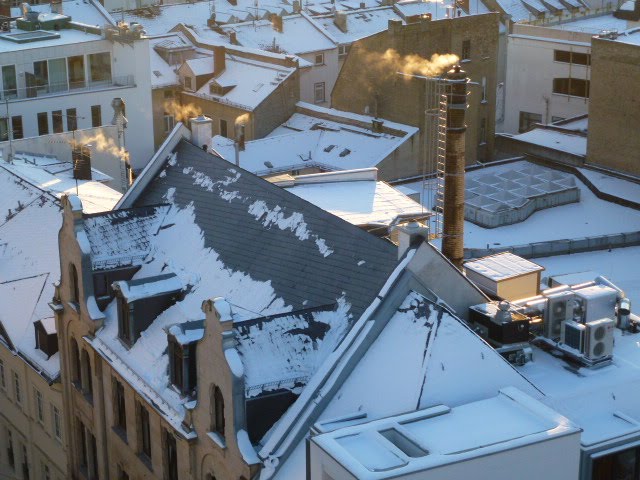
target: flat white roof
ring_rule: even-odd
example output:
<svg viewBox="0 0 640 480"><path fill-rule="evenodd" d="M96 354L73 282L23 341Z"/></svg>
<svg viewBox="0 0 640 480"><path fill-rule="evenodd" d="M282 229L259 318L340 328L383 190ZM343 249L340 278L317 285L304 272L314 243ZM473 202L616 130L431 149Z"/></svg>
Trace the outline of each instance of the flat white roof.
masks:
<svg viewBox="0 0 640 480"><path fill-rule="evenodd" d="M499 254L493 255L464 263L465 270L471 270L487 278L497 282L503 280L513 278L527 274L544 270L544 267L509 252L505 252Z"/></svg>
<svg viewBox="0 0 640 480"><path fill-rule="evenodd" d="M374 179L340 179L341 174L347 176L350 171L327 173L296 177L294 186L284 186L290 192L343 219L355 225L372 225L376 224L388 226L399 217L407 218L411 217L428 216L432 213L424 207L396 189L381 181ZM313 177L314 183L305 183L305 177Z"/></svg>
<svg viewBox="0 0 640 480"><path fill-rule="evenodd" d="M577 434L580 430L564 417L515 388L509 387L501 390L497 396L451 408L441 405L360 425L347 427L313 437L312 441L335 459L358 478L383 478L400 476L444 465L520 447L571 434ZM410 454L405 453L410 448Z"/></svg>
<svg viewBox="0 0 640 480"><path fill-rule="evenodd" d="M528 132L513 136L514 139L552 149L580 156L586 156L587 142L587 137L582 135L550 129L542 128L536 128Z"/></svg>

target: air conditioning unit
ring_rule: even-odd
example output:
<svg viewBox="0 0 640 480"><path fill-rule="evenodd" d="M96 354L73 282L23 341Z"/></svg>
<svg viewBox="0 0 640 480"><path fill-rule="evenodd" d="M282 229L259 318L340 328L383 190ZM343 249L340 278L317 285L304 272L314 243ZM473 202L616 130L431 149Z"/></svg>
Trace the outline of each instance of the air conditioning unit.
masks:
<svg viewBox="0 0 640 480"><path fill-rule="evenodd" d="M574 313L574 300L575 296L573 292L569 291L564 291L553 294L547 296L548 301L544 313L544 336L550 339L555 340L560 339L562 330L561 326L563 322L573 319Z"/></svg>
<svg viewBox="0 0 640 480"><path fill-rule="evenodd" d="M597 360L612 355L613 351L615 320L608 318L601 319L592 321L585 324L586 330L585 334L584 355L590 360Z"/></svg>
<svg viewBox="0 0 640 480"><path fill-rule="evenodd" d="M568 320L562 323L561 332L561 343L571 348L576 350L582 354L584 352L586 325L570 320Z"/></svg>
<svg viewBox="0 0 640 480"><path fill-rule="evenodd" d="M601 285L595 285L593 286L575 290L575 295L581 306L582 314L582 321L586 323L600 319L614 316L618 292L614 289L610 287Z"/></svg>

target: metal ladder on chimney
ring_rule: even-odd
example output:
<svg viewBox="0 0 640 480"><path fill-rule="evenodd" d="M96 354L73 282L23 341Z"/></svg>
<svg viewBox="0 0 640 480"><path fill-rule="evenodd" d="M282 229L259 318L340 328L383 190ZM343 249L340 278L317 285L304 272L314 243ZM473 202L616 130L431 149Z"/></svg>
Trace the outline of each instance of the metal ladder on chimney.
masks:
<svg viewBox="0 0 640 480"><path fill-rule="evenodd" d="M436 121L436 133L435 146L436 150L435 157L435 175L434 180L435 186L434 211L435 209L434 230L432 233L432 238L441 238L443 234L444 191L445 187L444 183L446 155L447 119L447 106L446 85L443 81L438 81L436 91L438 106L438 113Z"/></svg>

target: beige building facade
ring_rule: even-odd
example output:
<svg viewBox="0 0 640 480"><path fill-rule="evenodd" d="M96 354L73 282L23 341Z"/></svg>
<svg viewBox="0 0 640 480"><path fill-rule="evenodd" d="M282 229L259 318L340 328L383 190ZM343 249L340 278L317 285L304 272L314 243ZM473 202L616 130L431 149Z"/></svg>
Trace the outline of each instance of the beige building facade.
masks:
<svg viewBox="0 0 640 480"><path fill-rule="evenodd" d="M414 170L416 175L423 172L426 116L425 112L427 89L424 78L418 75L409 76L400 74L405 68L404 62L414 58L413 54L428 60L435 54L456 54L460 59L461 65L473 83L469 88L466 143L466 155L467 163L490 160L493 155L493 140L495 129L495 116L499 14L482 14L464 17L431 21L425 20L405 25L398 21L390 21L388 30L354 43L344 64L332 95L332 106L337 109L369 114L420 128L422 152L416 159ZM384 55L390 48L399 55L400 62L388 62ZM417 62L416 72L426 60Z"/></svg>
<svg viewBox="0 0 640 480"><path fill-rule="evenodd" d="M15 354L4 342L0 342L0 479L36 479L66 480L66 455L64 445L65 438L63 422L62 395L60 383L46 379L20 356Z"/></svg>
<svg viewBox="0 0 640 480"><path fill-rule="evenodd" d="M635 175L640 175L640 100L640 93L637 87L640 75L640 34L630 32L614 38L594 38L592 42L592 65L587 152L587 162Z"/></svg>

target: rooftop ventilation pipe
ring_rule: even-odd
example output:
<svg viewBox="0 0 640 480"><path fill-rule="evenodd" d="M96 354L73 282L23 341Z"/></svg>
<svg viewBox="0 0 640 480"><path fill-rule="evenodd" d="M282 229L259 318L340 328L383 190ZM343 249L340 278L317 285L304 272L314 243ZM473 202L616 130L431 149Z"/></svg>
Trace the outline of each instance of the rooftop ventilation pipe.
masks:
<svg viewBox="0 0 640 480"><path fill-rule="evenodd" d="M465 134L466 130L465 115L467 104L467 80L466 73L457 65L445 74L444 79L447 84L447 112L446 151L444 181L444 202L442 252L458 269L462 269L464 253L464 217L465 171Z"/></svg>
<svg viewBox="0 0 640 480"><path fill-rule="evenodd" d="M240 166L240 152L245 150L245 123L236 123L235 128L235 162L236 166Z"/></svg>

